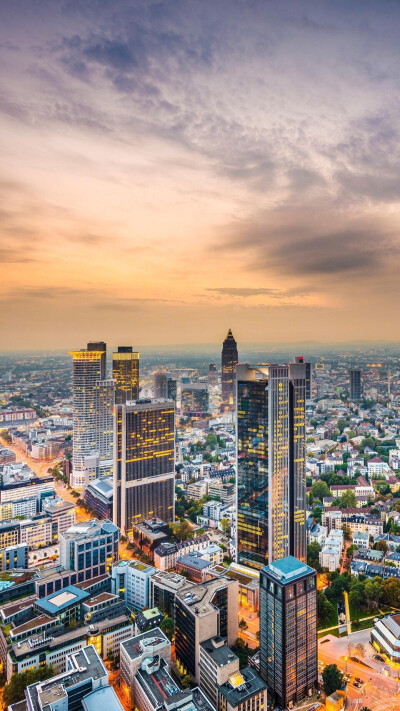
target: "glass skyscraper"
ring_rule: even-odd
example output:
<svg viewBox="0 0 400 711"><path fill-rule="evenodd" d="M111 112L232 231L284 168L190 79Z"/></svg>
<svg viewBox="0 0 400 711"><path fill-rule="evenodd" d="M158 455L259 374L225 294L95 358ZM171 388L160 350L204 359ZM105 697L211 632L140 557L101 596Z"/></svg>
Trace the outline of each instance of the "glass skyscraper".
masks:
<svg viewBox="0 0 400 711"><path fill-rule="evenodd" d="M237 369L237 563L259 569L269 562L292 554L302 560L306 559L305 488L305 370L302 364L255 366L239 365Z"/></svg>
<svg viewBox="0 0 400 711"><path fill-rule="evenodd" d="M357 401L361 399L361 370L354 368L349 370L350 386L350 400Z"/></svg>
<svg viewBox="0 0 400 711"><path fill-rule="evenodd" d="M128 401L136 400L139 396L139 353L133 351L131 346L119 346L118 351L113 353L112 358L112 367L113 377L115 381L115 400L116 404L124 404Z"/></svg>
<svg viewBox="0 0 400 711"><path fill-rule="evenodd" d="M231 411L234 412L236 408L236 370L238 362L238 355L237 344L230 328L223 343L221 360L222 372L221 410L227 412Z"/></svg>
<svg viewBox="0 0 400 711"><path fill-rule="evenodd" d="M167 522L172 522L174 518L175 448L174 444L175 434L175 407L173 401L165 399L140 399L133 403L115 406L114 429L114 493L113 498L114 514L113 519L124 535L132 535L132 526L152 517L157 517Z"/></svg>

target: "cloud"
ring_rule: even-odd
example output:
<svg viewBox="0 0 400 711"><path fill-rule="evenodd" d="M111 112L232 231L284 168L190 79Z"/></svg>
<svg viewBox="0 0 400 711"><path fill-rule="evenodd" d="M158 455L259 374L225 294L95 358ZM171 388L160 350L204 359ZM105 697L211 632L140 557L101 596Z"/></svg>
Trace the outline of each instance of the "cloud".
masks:
<svg viewBox="0 0 400 711"><path fill-rule="evenodd" d="M308 294L309 289L300 287L300 288L295 287L290 289L284 290L269 288L234 287L215 287L213 288L207 288L207 291L218 293L222 295L234 296L246 298L256 296L266 296L275 299L279 299Z"/></svg>

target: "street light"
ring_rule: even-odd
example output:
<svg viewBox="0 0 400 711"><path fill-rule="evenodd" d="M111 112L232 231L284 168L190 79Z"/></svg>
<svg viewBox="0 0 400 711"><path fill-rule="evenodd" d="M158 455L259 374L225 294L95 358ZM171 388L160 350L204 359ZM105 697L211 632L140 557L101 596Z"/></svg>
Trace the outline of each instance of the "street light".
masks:
<svg viewBox="0 0 400 711"><path fill-rule="evenodd" d="M346 655L345 659L346 665L346 676L348 672L348 668L347 664L348 662L348 658Z"/></svg>

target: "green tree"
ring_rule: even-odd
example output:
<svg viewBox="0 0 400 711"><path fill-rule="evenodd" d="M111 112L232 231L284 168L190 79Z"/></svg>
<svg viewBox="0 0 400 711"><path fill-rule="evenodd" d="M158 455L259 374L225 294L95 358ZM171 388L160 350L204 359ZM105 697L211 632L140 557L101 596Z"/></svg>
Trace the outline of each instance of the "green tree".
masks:
<svg viewBox="0 0 400 711"><path fill-rule="evenodd" d="M385 556L388 552L389 548L387 542L383 540L379 540L374 546L374 549L379 551L383 551Z"/></svg>
<svg viewBox="0 0 400 711"><path fill-rule="evenodd" d="M182 688L185 689L189 688L191 684L191 678L189 674L185 674L180 678Z"/></svg>
<svg viewBox="0 0 400 711"><path fill-rule="evenodd" d="M319 556L320 550L321 552L321 547L319 543L315 541L307 546L307 564L316 570L320 570Z"/></svg>
<svg viewBox="0 0 400 711"><path fill-rule="evenodd" d="M28 685L33 684L39 681L43 681L54 676L55 672L53 668L49 666L46 666L39 669L31 669L21 673L13 674L11 678L10 683L5 686L3 693L3 701L6 706L19 702L25 698L25 690Z"/></svg>
<svg viewBox="0 0 400 711"><path fill-rule="evenodd" d="M313 484L311 489L313 497L319 499L321 502L324 497L330 497L330 490L326 482L319 480Z"/></svg>
<svg viewBox="0 0 400 711"><path fill-rule="evenodd" d="M172 618L167 616L162 621L160 625L160 628L164 633L171 642L174 634L174 623Z"/></svg>
<svg viewBox="0 0 400 711"><path fill-rule="evenodd" d="M368 609L372 608L377 607L384 593L383 589L382 580L376 576L374 579L365 581L364 588L365 597L367 602Z"/></svg>
<svg viewBox="0 0 400 711"><path fill-rule="evenodd" d="M231 525L228 519L226 518L222 518L220 522L220 529L225 533L229 533L231 528Z"/></svg>
<svg viewBox="0 0 400 711"><path fill-rule="evenodd" d="M324 625L328 623L331 619L334 611L334 605L328 600L323 592L319 590L317 597L317 607L318 621L320 625Z"/></svg>
<svg viewBox="0 0 400 711"><path fill-rule="evenodd" d="M248 625L245 620L246 619L242 618L241 619L239 622L239 627L241 630L245 630L248 629Z"/></svg>
<svg viewBox="0 0 400 711"><path fill-rule="evenodd" d="M382 599L385 604L394 606L395 607L400 607L400 580L396 578L391 577L384 580L382 584L383 591L383 595Z"/></svg>
<svg viewBox="0 0 400 711"><path fill-rule="evenodd" d="M365 601L364 592L364 581L357 581L352 583L349 594L349 599L352 606L356 608L361 607Z"/></svg>
<svg viewBox="0 0 400 711"><path fill-rule="evenodd" d="M185 541L189 538L193 537L194 530L192 525L189 521L185 520L173 526L174 536L180 541Z"/></svg>
<svg viewBox="0 0 400 711"><path fill-rule="evenodd" d="M343 674L338 668L336 664L330 664L325 667L322 673L323 683L324 689L326 696L329 696L337 690L341 688L343 678Z"/></svg>
<svg viewBox="0 0 400 711"><path fill-rule="evenodd" d="M357 501L356 496L353 490L346 490L342 495L340 499L340 506L343 508L356 508L357 506Z"/></svg>

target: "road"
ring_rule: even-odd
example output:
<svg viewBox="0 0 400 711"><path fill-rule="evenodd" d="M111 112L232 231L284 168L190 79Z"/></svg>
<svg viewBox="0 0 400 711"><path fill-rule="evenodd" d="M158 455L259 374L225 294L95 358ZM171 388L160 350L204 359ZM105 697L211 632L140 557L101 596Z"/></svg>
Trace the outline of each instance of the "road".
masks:
<svg viewBox="0 0 400 711"><path fill-rule="evenodd" d="M369 630L364 630L349 636L354 645L361 641L366 651L365 664L373 663L377 668L368 668L364 665L350 660L346 662L348 637L338 638L329 635L323 639L330 640L322 644L319 640L319 660L325 664L335 664L344 672L352 675L352 679L348 687L349 709L359 709L365 706L373 711L400 711L400 702L399 685L395 677L384 677L383 670L384 665L371 660L370 658L374 652L369 644ZM359 690L353 686L354 677L360 678L366 684Z"/></svg>

